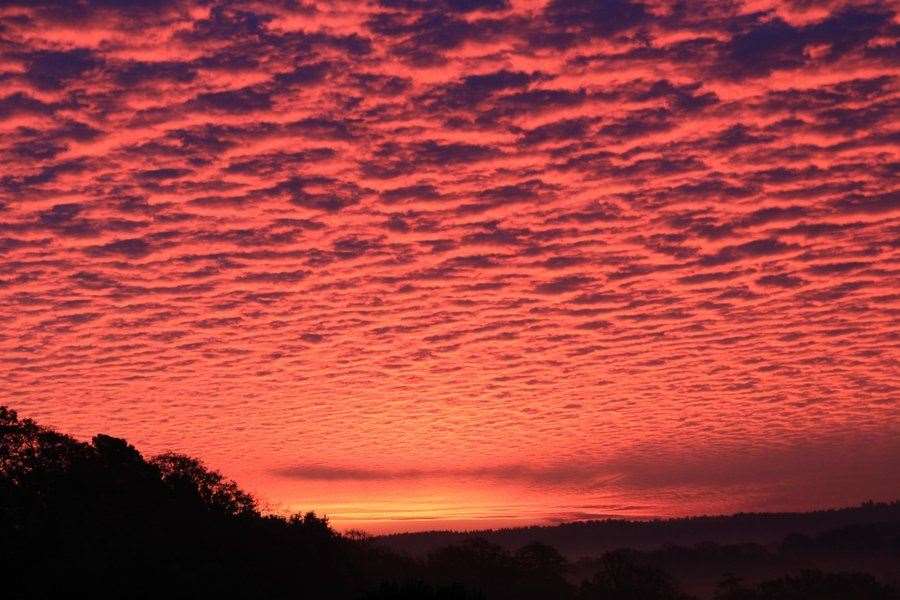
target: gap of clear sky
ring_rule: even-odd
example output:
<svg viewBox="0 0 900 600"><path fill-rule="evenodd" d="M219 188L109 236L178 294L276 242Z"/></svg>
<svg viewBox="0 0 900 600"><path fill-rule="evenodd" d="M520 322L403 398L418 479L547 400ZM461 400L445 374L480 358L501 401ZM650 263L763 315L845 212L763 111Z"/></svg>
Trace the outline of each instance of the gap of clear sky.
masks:
<svg viewBox="0 0 900 600"><path fill-rule="evenodd" d="M898 337L900 26L893 2L727 0L663 1L387 0L364 2L117 0L13 0L0 5L0 403L82 438L100 431L124 437L147 454L173 449L199 457L252 492L273 511L318 510L339 526L381 531L542 523L604 515L635 516L816 508L899 496Z"/></svg>

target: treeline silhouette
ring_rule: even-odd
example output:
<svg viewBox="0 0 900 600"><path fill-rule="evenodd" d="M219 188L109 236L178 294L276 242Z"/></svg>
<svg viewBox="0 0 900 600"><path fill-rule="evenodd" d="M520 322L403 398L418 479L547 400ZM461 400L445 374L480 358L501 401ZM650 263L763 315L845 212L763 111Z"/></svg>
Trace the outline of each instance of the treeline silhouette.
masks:
<svg viewBox="0 0 900 600"><path fill-rule="evenodd" d="M535 540L554 546L569 557L599 554L619 548L648 549L667 545L688 546L713 540L720 544L747 543L768 544L779 543L789 535L813 535L850 526L877 523L900 524L900 502L878 503L868 501L859 506L799 513L741 513L724 516L702 516L662 519L628 520L619 519L585 520L557 525L505 528L477 531L478 535L505 548L512 549ZM414 555L424 555L436 548L461 541L471 536L472 532L436 530L385 535L378 538L388 547Z"/></svg>
<svg viewBox="0 0 900 600"><path fill-rule="evenodd" d="M530 542L512 550L476 537L435 549L422 557L411 557L385 547L379 540L360 535L340 535L313 512L285 517L263 514L253 497L191 456L169 453L146 459L123 439L97 434L89 444L55 432L0 406L0 597L12 599L39 598L294 598L376 600L688 600L692 598L664 568L672 554L695 565L709 559L718 545L652 552L614 551L595 558L572 561L548 544ZM745 583L735 576L721 577L711 595L717 600L897 600L897 589L870 574L806 570L766 581ZM836 544L845 550L897 557L898 535L862 529L850 534L836 532L835 537L793 538L776 552L802 552Z"/></svg>

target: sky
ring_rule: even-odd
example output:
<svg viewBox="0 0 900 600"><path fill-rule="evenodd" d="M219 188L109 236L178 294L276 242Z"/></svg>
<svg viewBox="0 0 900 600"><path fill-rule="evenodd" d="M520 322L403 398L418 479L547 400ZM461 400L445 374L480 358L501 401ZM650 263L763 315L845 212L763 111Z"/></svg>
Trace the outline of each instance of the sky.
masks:
<svg viewBox="0 0 900 600"><path fill-rule="evenodd" d="M317 510L341 529L392 531L546 523L610 516L671 516L758 510L798 510L900 498L900 397L900 185L900 8L891 2L724 0L661 1L399 0L336 2L213 0L3 0L0 4L0 404L85 440L98 431L124 437L148 455L172 449L196 456L248 489L272 512Z"/></svg>

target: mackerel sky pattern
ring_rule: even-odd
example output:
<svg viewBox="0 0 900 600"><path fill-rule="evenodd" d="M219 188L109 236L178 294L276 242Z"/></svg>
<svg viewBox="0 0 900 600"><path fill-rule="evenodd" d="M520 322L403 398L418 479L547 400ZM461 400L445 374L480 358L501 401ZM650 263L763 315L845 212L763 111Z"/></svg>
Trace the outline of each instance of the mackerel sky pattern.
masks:
<svg viewBox="0 0 900 600"><path fill-rule="evenodd" d="M552 521L603 515L668 515L758 509L798 509L896 497L900 457L898 405L900 18L893 2L766 1L390 0L359 2L112 0L2 0L0 4L0 402L78 437L101 431L125 437L147 453L173 449L197 455L252 491L273 510L324 510L340 525L383 529Z"/></svg>

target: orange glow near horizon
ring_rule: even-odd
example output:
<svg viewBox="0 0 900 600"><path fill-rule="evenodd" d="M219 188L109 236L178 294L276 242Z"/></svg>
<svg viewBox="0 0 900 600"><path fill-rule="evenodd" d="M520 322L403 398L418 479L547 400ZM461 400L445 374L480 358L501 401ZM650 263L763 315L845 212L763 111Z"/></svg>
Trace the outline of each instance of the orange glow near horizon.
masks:
<svg viewBox="0 0 900 600"><path fill-rule="evenodd" d="M473 0L274 3L171 0L78 3L13 0L0 11L0 404L81 439L99 432L124 437L147 455L169 450L192 454L239 483L275 513L316 510L340 528L374 531L493 527L614 516L642 517L817 508L896 498L900 490L884 473L900 472L900 260L898 11L886 1L686 3L640 0L598 2Z"/></svg>

